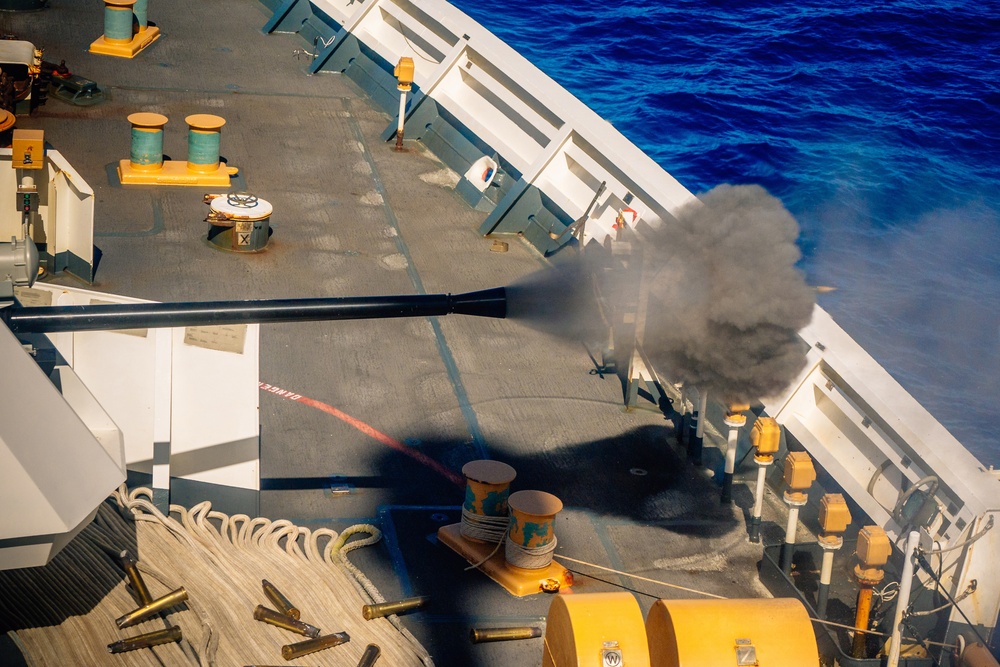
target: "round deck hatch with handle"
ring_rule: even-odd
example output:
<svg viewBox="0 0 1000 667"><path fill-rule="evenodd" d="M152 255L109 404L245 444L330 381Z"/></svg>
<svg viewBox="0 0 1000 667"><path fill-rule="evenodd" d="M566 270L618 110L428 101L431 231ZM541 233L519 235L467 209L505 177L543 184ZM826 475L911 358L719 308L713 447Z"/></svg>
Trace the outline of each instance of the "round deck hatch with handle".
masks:
<svg viewBox="0 0 1000 667"><path fill-rule="evenodd" d="M269 202L247 193L233 193L212 198L210 202L211 213L206 219L210 224L207 241L220 249L237 252L259 252L264 250L272 232L268 221L274 209Z"/></svg>

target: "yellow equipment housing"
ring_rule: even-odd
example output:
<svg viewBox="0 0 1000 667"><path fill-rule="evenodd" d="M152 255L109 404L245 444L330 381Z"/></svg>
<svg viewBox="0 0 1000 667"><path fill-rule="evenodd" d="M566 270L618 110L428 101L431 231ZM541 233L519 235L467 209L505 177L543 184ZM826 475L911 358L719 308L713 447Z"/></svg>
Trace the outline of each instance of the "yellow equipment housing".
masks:
<svg viewBox="0 0 1000 667"><path fill-rule="evenodd" d="M394 69L394 75L397 79L398 83L399 90L410 90L410 87L414 80L415 67L413 59L409 57L401 57Z"/></svg>
<svg viewBox="0 0 1000 667"><path fill-rule="evenodd" d="M852 519L847 503L843 495L830 493L823 496L820 503L819 512L819 522L823 533L830 533L839 534L844 532L850 524Z"/></svg>
<svg viewBox="0 0 1000 667"><path fill-rule="evenodd" d="M805 607L796 599L728 599L724 600L660 600L652 605L646 623L651 667L749 666L764 667L818 667L819 655L814 631Z"/></svg>
<svg viewBox="0 0 1000 667"><path fill-rule="evenodd" d="M768 417L759 417L755 422L750 434L750 440L755 449L758 456L765 456L772 455L778 452L780 445L781 430L780 426L774 418Z"/></svg>
<svg viewBox="0 0 1000 667"><path fill-rule="evenodd" d="M892 547L888 536L883 528L875 525L863 527L859 532L856 548L856 555L863 568L880 568L886 564L891 553Z"/></svg>
<svg viewBox="0 0 1000 667"><path fill-rule="evenodd" d="M805 452L789 452L785 459L784 472L784 482L794 491L803 491L808 489L816 478L816 472L811 457Z"/></svg>

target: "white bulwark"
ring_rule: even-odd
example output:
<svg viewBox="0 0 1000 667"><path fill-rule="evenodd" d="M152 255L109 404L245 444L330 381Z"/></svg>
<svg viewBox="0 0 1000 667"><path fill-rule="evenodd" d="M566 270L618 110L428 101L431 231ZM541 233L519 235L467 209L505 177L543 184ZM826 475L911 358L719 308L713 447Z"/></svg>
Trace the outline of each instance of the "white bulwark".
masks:
<svg viewBox="0 0 1000 667"><path fill-rule="evenodd" d="M929 525L925 526L927 559L936 570L940 566L948 593L957 599L976 579L976 591L951 612L951 622L965 624L962 613L976 625L992 629L1000 611L1000 582L996 577L996 563L1000 561L1000 529L991 529L1000 519L1000 481L995 471L986 468L818 305L808 326L799 333L809 347L807 366L784 394L764 402L766 414L775 418L792 438L798 441L875 523L883 527L895 544L905 537L907 518L924 493L930 494ZM917 575L933 590L936 584L920 569Z"/></svg>

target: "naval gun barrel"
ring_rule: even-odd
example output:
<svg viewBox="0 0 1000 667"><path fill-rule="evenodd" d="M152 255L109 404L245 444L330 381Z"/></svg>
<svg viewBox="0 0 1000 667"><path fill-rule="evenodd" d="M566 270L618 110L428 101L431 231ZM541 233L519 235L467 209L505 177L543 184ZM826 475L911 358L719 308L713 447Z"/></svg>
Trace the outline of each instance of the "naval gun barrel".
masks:
<svg viewBox="0 0 1000 667"><path fill-rule="evenodd" d="M460 294L435 294L201 302L171 303L146 303L37 307L0 309L0 316L14 333L46 333L263 323L445 316L452 313L497 318L506 318L507 307L506 288L499 287Z"/></svg>

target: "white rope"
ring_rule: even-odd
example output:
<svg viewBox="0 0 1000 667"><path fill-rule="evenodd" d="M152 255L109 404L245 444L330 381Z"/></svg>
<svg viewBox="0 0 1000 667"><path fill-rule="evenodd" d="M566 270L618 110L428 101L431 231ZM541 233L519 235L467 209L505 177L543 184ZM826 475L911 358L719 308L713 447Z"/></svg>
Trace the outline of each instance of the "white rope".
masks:
<svg viewBox="0 0 1000 667"><path fill-rule="evenodd" d="M491 543L497 543L501 541L506 533L509 522L509 516L490 516L477 514L468 510L463 507L460 531L463 536L480 540Z"/></svg>
<svg viewBox="0 0 1000 667"><path fill-rule="evenodd" d="M564 554L559 554L558 558L562 561L567 561L584 565L600 570L628 577L636 580L648 582L683 591L718 599L727 599L722 596L658 580L645 577L635 574L602 566L586 561L576 559L569 557ZM579 573L585 575L585 573Z"/></svg>
<svg viewBox="0 0 1000 667"><path fill-rule="evenodd" d="M505 546L505 554L507 562L514 566L526 569L541 569L546 567L552 562L552 556L557 544L557 540L554 536L552 542L543 546L534 548L522 546L511 540L508 535Z"/></svg>
<svg viewBox="0 0 1000 667"><path fill-rule="evenodd" d="M493 557L498 552L509 527L504 530L504 534L497 540L494 549L487 555L477 562L463 569L467 571L478 568Z"/></svg>

